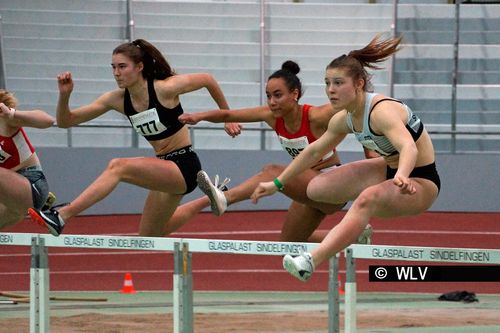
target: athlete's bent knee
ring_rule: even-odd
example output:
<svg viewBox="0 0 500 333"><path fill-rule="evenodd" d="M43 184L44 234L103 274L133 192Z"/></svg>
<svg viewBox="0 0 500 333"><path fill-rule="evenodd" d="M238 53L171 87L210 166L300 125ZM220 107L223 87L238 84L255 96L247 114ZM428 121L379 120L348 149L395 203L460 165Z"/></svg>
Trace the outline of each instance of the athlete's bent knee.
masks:
<svg viewBox="0 0 500 333"><path fill-rule="evenodd" d="M284 169L285 168L281 165L277 164L269 164L267 165L266 165L262 168L261 173L266 174L274 178L278 176Z"/></svg>
<svg viewBox="0 0 500 333"><path fill-rule="evenodd" d="M312 200L317 202L332 203L336 203L335 198L331 195L331 191L326 191L325 184L324 182L320 181L319 182L316 176L315 178L311 179L306 189L306 194L308 198Z"/></svg>
<svg viewBox="0 0 500 333"><path fill-rule="evenodd" d="M127 158L113 158L109 163L105 172L109 175L116 177L121 181L125 181L129 180L135 176L136 174L135 170L131 167L129 161L131 160Z"/></svg>
<svg viewBox="0 0 500 333"><path fill-rule="evenodd" d="M320 202L320 198L322 197L322 193L319 191L317 191L317 189L315 185L311 183L313 183L314 179L312 180L311 180L306 189L306 194L309 199Z"/></svg>
<svg viewBox="0 0 500 333"><path fill-rule="evenodd" d="M382 196L382 194L380 190L372 188L368 188L361 192L357 199L353 202L353 206L357 209L371 209L375 207L380 203L380 199Z"/></svg>
<svg viewBox="0 0 500 333"><path fill-rule="evenodd" d="M120 174L124 171L127 164L127 159L123 158L114 158L108 163L107 170L110 171Z"/></svg>

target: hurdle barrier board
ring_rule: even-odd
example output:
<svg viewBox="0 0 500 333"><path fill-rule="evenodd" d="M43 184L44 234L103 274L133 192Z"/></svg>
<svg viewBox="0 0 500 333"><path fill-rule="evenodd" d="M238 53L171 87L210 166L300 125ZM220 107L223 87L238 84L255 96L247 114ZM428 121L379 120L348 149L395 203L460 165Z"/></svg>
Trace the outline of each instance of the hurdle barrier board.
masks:
<svg viewBox="0 0 500 333"><path fill-rule="evenodd" d="M312 243L232 240L217 240L153 237L66 235L56 237L46 234L12 233L0 233L0 245L12 245L31 246L30 295L30 333L45 333L50 331L49 276L48 247L112 249L173 252L174 257L173 290L173 323L174 333L193 333L193 300L191 259L193 253L220 253L282 256L288 254L297 255L303 252L309 252L319 244ZM329 259L328 298L328 333L339 333L339 304L338 255Z"/></svg>
<svg viewBox="0 0 500 333"><path fill-rule="evenodd" d="M344 324L344 329L345 333L356 333L356 282L355 259L412 261L442 263L453 263L483 265L493 265L500 264L500 249L449 248L418 247L406 246L374 245L366 245L354 244L345 249L346 270L345 293Z"/></svg>
<svg viewBox="0 0 500 333"><path fill-rule="evenodd" d="M173 298L173 325L175 333L193 333L193 300L191 259L193 253L220 253L282 256L286 254L298 255L302 252L309 252L319 245L315 243L303 243L237 240L218 240L154 237L63 235L56 237L45 234L11 233L0 233L0 245L18 245L31 247L30 289L30 333L44 333L50 331L49 276L48 247L136 250L170 252L174 253ZM345 249L346 268L344 333L356 333L356 280L355 259L414 261L471 264L500 264L500 249L440 248L380 245L362 245L354 244ZM328 333L339 333L339 277L338 255L329 259L328 294Z"/></svg>

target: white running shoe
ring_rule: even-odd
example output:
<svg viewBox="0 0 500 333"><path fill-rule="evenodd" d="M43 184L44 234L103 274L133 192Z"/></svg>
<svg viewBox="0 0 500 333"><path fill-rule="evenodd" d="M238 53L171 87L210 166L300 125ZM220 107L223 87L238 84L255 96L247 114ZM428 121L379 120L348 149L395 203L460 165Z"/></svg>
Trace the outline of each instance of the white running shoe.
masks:
<svg viewBox="0 0 500 333"><path fill-rule="evenodd" d="M202 170L197 173L197 182L200 189L209 197L211 204L211 209L213 214L217 216L221 216L225 212L227 208L227 199L223 193L223 189L227 186L226 185L230 180L229 178L225 178L225 180L220 184L218 184L219 180L219 176L216 174L213 185L209 177L205 171Z"/></svg>
<svg viewBox="0 0 500 333"><path fill-rule="evenodd" d="M363 231L358 237L357 240L357 244L361 244L370 245L372 242L373 227L369 224L367 224L367 225Z"/></svg>
<svg viewBox="0 0 500 333"><path fill-rule="evenodd" d="M315 268L314 263L312 257L310 253L306 252L294 257L288 254L283 258L283 266L285 270L295 277L304 282L308 280L311 276Z"/></svg>

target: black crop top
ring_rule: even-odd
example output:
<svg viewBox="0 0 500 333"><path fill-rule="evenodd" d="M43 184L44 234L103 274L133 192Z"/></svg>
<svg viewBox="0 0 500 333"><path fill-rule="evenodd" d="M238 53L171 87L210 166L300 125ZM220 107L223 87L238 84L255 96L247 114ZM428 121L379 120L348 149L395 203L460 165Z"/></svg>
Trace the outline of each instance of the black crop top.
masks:
<svg viewBox="0 0 500 333"><path fill-rule="evenodd" d="M180 102L175 108L171 109L164 107L158 100L154 88L154 82L152 79L148 81L148 87L149 101L148 110L137 112L134 108L132 104L129 91L125 88L124 103L124 112L135 130L147 140L152 141L160 140L171 136L180 130L184 125L177 118L184 113Z"/></svg>

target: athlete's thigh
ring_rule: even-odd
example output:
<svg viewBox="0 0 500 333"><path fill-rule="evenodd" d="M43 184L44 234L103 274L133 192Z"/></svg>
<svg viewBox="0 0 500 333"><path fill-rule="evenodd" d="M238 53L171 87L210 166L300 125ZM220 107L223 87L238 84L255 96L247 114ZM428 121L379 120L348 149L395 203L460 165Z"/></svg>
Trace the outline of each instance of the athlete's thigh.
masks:
<svg viewBox="0 0 500 333"><path fill-rule="evenodd" d="M287 213L285 221L283 225L280 237L280 241L306 241L309 237L317 228L325 217L325 214L318 210L307 205L292 201Z"/></svg>
<svg viewBox="0 0 500 333"><path fill-rule="evenodd" d="M32 193L29 180L23 176L10 170L0 168L0 203L4 204L9 210L25 214L27 209L33 205Z"/></svg>
<svg viewBox="0 0 500 333"><path fill-rule="evenodd" d="M354 199L365 189L370 186L380 183L386 179L386 164L383 158L372 158L353 162L342 165L330 171L320 174L309 183L307 191L308 196L313 200L322 202L337 203L343 203Z"/></svg>
<svg viewBox="0 0 500 333"><path fill-rule="evenodd" d="M437 188L431 181L424 179L416 179L412 178L416 191L414 194L410 194L402 193L399 187L393 184L392 179L388 180L369 189L362 195L366 195L369 198L375 198L377 203L375 209L374 216L379 217L392 217L416 215L428 210L436 198L438 193Z"/></svg>
<svg viewBox="0 0 500 333"><path fill-rule="evenodd" d="M122 176L124 181L139 186L155 191L159 191L178 194L183 194L186 190L186 184L182 174L179 168L174 162L150 157L142 157L138 158L131 158L121 159L122 166L124 170Z"/></svg>
<svg viewBox="0 0 500 333"><path fill-rule="evenodd" d="M317 170L309 169L303 172L297 176L284 187L283 193L287 196L293 200L311 207L311 208L320 210L326 214L330 214L337 211L342 208L343 204L341 205L316 201L307 196L307 188L312 179L318 176L321 172Z"/></svg>
<svg viewBox="0 0 500 333"><path fill-rule="evenodd" d="M165 225L171 217L184 195L173 194L156 191L149 191L144 207L139 229L140 236L162 236Z"/></svg>
<svg viewBox="0 0 500 333"><path fill-rule="evenodd" d="M307 169L288 182L285 186L283 193L292 199L301 203L312 203L311 199L307 195L307 187L311 180L319 175L320 171L315 170L311 169Z"/></svg>
<svg viewBox="0 0 500 333"><path fill-rule="evenodd" d="M24 218L26 214L19 211L13 211L2 205L0 205L0 229L4 228L5 227L12 226L19 222L21 222Z"/></svg>

